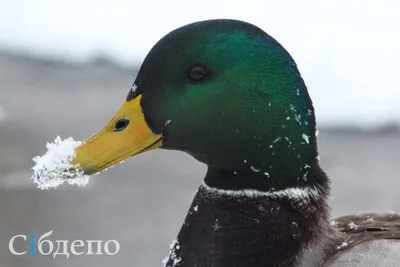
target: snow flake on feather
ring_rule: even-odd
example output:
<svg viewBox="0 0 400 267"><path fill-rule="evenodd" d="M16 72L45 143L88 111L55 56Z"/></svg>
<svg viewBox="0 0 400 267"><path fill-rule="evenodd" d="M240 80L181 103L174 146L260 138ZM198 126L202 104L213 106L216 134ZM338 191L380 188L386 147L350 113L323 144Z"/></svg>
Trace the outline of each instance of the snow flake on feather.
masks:
<svg viewBox="0 0 400 267"><path fill-rule="evenodd" d="M299 114L295 114L294 116L296 121L297 121L299 125L302 125L301 120L301 115Z"/></svg>
<svg viewBox="0 0 400 267"><path fill-rule="evenodd" d="M175 240L174 239L170 246L170 251L169 256L166 257L162 262L165 267L174 267L179 266L179 263L183 260L177 255L177 251L180 249L180 245L178 239Z"/></svg>
<svg viewBox="0 0 400 267"><path fill-rule="evenodd" d="M357 230L358 228L358 224L357 226L354 222L350 222L349 224L348 222L348 227L349 225L350 229Z"/></svg>
<svg viewBox="0 0 400 267"><path fill-rule="evenodd" d="M303 140L304 140L306 144L309 144L309 138L311 137L305 134L301 134L303 135L301 136Z"/></svg>
<svg viewBox="0 0 400 267"><path fill-rule="evenodd" d="M365 221L367 223L371 223L375 221L376 220L372 217L368 217Z"/></svg>
<svg viewBox="0 0 400 267"><path fill-rule="evenodd" d="M258 172L261 170L256 168L252 165L250 165L251 170L254 172Z"/></svg>
<svg viewBox="0 0 400 267"><path fill-rule="evenodd" d="M279 135L274 141L273 139L273 144L274 144L280 141L281 139L281 138Z"/></svg>
<svg viewBox="0 0 400 267"><path fill-rule="evenodd" d="M213 226L213 230L215 231L219 231L217 230L221 229L221 227L218 223L218 219L217 218L214 225Z"/></svg>
<svg viewBox="0 0 400 267"><path fill-rule="evenodd" d="M289 143L288 146L289 147L291 147L292 143L289 138L285 136L285 140Z"/></svg>
<svg viewBox="0 0 400 267"><path fill-rule="evenodd" d="M264 212L265 211L265 207L262 205L258 205L258 209L260 212Z"/></svg>
<svg viewBox="0 0 400 267"><path fill-rule="evenodd" d="M346 241L342 242L342 244L338 246L337 245L337 249L340 249L344 247L348 246L348 242L344 242Z"/></svg>
<svg viewBox="0 0 400 267"><path fill-rule="evenodd" d="M305 181L307 181L308 171L303 175L302 179Z"/></svg>
<svg viewBox="0 0 400 267"><path fill-rule="evenodd" d="M135 93L137 89L137 85L133 84L130 90L131 93Z"/></svg>

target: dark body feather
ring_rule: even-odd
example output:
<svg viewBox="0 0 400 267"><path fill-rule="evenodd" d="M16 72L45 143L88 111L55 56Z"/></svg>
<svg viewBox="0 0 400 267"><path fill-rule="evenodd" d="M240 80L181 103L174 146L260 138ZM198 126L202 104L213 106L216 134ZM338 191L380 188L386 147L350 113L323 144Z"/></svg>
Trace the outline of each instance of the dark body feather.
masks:
<svg viewBox="0 0 400 267"><path fill-rule="evenodd" d="M276 199L266 196L259 197L218 195L201 186L194 199L189 212L179 234L166 266L171 267L179 266L188 267L233 267L266 266L277 267L296 266L297 256L306 245L319 236L323 235L324 226L327 221L326 214L327 207L323 198L317 200L313 198L309 201L285 198Z"/></svg>
<svg viewBox="0 0 400 267"><path fill-rule="evenodd" d="M303 200L289 197L273 198L269 196L243 196L219 194L201 185L195 197L177 239L174 243L165 266L170 267L277 267L328 267L332 266L351 267L365 266L378 267L395 267L400 265L393 265L393 261L398 262L395 258L381 260L380 265L370 265L367 261L360 260L364 250L369 253L371 257L382 257L386 255L390 256L397 251L394 243L379 245L370 252L369 242L378 241L397 242L400 249L400 213L367 213L340 217L328 223L329 209L326 203L326 192L322 191L321 197L317 199L311 198Z"/></svg>

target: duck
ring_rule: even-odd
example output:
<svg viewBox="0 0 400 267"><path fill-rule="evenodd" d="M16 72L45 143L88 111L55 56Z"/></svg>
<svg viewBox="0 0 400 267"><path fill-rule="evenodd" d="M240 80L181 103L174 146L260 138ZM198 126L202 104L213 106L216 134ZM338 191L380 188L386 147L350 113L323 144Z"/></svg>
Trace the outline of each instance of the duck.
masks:
<svg viewBox="0 0 400 267"><path fill-rule="evenodd" d="M208 166L205 177L198 189L177 237L172 244L169 256L163 261L166 267L366 267L389 267L400 266L400 212L359 213L332 219L328 202L330 195L330 180L320 165L317 146L315 112L311 98L297 65L292 57L279 42L255 25L243 21L228 19L214 19L189 24L173 30L158 41L146 56L122 106L103 129L87 139L76 149L73 161L87 175L95 174L128 158L157 148L182 151Z"/></svg>

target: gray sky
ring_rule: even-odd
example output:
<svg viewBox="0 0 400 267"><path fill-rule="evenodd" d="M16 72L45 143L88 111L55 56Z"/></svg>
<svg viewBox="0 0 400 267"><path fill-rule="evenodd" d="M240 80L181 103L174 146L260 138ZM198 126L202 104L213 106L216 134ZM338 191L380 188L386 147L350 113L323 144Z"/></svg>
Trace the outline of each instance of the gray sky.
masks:
<svg viewBox="0 0 400 267"><path fill-rule="evenodd" d="M398 83L400 55L400 4L395 0L387 1L350 0L322 1L301 0L271 1L261 0L233 1L219 1L213 0L191 1L174 0L164 1L149 0L145 1L123 0L104 1L96 0L66 0L62 1L50 0L0 0L0 47L27 50L34 54L53 55L74 60L84 60L99 53L105 53L124 63L140 62L157 40L174 28L196 21L214 18L231 18L244 20L257 25L281 42L296 60L308 86L316 108L319 121L323 123L378 123L382 120L394 119L400 122L400 90Z"/></svg>

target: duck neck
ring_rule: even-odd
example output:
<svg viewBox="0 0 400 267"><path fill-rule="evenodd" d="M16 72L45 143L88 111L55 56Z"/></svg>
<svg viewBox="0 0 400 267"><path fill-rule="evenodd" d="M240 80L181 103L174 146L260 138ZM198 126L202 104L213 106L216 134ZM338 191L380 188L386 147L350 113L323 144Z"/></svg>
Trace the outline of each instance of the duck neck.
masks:
<svg viewBox="0 0 400 267"><path fill-rule="evenodd" d="M283 132L267 137L262 142L256 139L246 140L246 148L238 148L234 151L228 151L228 153L219 150L211 154L216 156L219 160L213 159L209 161L207 174L204 181L211 187L228 190L237 190L250 189L265 192L284 190L288 188L308 188L319 187L326 188L329 184L329 180L319 165L319 158L316 139L314 117L312 112L309 124L301 131L297 130L295 135ZM301 127L296 124L295 127Z"/></svg>
<svg viewBox="0 0 400 267"><path fill-rule="evenodd" d="M252 166L247 170L229 170L209 167L205 178L205 183L212 188L237 191L244 190L255 190L261 192L272 192L285 190L290 188L309 189L317 188L326 189L329 187L329 181L326 175L316 161L311 161L299 163L298 161L294 161L282 160L279 164L270 165L274 167L265 167L257 168Z"/></svg>
<svg viewBox="0 0 400 267"><path fill-rule="evenodd" d="M324 251L318 251L317 255L307 256L309 248L314 246L317 250L323 242L329 238L324 236L328 225L327 221L328 213L326 202L327 189L319 188L314 191L310 189L277 191L268 193L252 190L227 190L212 188L205 181L197 192L177 239L171 247L171 252L165 263L165 267L183 267L230 266L245 267L249 266L260 267L268 266L275 267L282 267L303 266L301 262L307 261L306 266L316 266L316 262L322 262L324 255Z"/></svg>

